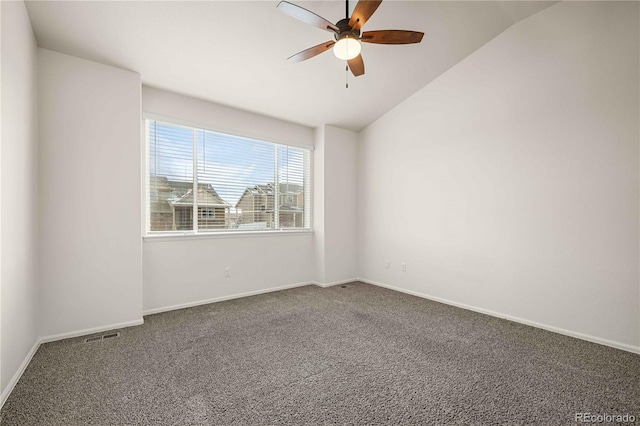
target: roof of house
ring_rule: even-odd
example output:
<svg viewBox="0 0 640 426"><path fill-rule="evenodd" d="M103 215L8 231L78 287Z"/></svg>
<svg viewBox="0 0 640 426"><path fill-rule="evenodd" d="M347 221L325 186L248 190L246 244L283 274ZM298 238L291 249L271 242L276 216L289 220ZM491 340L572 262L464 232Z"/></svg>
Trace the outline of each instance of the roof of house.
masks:
<svg viewBox="0 0 640 426"><path fill-rule="evenodd" d="M265 185L256 185L252 187L247 187L245 192L254 195L273 195L275 189L273 183L269 183ZM284 183L280 183L279 190L281 194L297 194L303 191L303 185Z"/></svg>
<svg viewBox="0 0 640 426"><path fill-rule="evenodd" d="M304 211L304 209L300 207L293 206L289 206L283 205L285 206L280 206L279 209L278 209L280 213L303 213Z"/></svg>
<svg viewBox="0 0 640 426"><path fill-rule="evenodd" d="M151 192L156 192L158 197L158 202L151 205L152 211L157 213L166 212L171 212L171 206L193 206L193 183L186 181L174 181L162 176L150 176L149 186ZM222 199L217 193L211 184L201 184L198 190L198 205L209 207L231 207L231 205Z"/></svg>
<svg viewBox="0 0 640 426"><path fill-rule="evenodd" d="M230 207L230 205L220 198L212 187L210 191L207 187L203 188L198 188L197 202L198 206L211 207ZM183 206L193 206L194 202L193 193L193 189L189 189L183 196L170 202L174 206L178 205Z"/></svg>
<svg viewBox="0 0 640 426"><path fill-rule="evenodd" d="M236 204L236 208L246 195L274 195L275 188L273 183L269 183L265 185L256 185L252 187L247 187L242 195ZM304 189L302 185L286 183L280 183L279 188L280 194L287 195L296 195L302 193Z"/></svg>

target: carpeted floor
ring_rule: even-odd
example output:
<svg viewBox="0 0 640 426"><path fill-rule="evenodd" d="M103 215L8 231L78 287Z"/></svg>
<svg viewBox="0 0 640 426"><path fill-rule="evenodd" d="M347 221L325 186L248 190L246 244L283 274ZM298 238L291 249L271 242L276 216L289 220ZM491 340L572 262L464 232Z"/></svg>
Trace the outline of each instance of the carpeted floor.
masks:
<svg viewBox="0 0 640 426"><path fill-rule="evenodd" d="M42 345L1 411L1 425L109 425L418 424L573 424L576 412L634 415L640 425L640 356L361 283L323 289L310 286L148 316L144 325L120 330L120 337L89 343L77 338Z"/></svg>

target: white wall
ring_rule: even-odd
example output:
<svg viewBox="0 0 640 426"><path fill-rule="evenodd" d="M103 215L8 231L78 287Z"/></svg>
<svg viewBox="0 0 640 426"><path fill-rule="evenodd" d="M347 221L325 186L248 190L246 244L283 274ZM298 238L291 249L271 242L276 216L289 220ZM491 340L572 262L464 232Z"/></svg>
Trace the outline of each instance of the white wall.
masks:
<svg viewBox="0 0 640 426"><path fill-rule="evenodd" d="M144 312L160 311L170 308L190 305L308 283L312 282L313 266L313 252L312 235L308 233L282 236L242 236L163 240L146 240L144 244ZM231 267L231 277L224 277L224 267Z"/></svg>
<svg viewBox="0 0 640 426"><path fill-rule="evenodd" d="M323 285L353 280L357 278L357 211L356 207L357 193L357 134L353 132L329 125L326 125L316 131L316 149L314 153L314 192L315 212L314 228L316 240L316 281Z"/></svg>
<svg viewBox="0 0 640 426"><path fill-rule="evenodd" d="M324 197L325 165L325 126L320 126L315 131L315 143L313 159L313 218L315 267L314 274L314 281L322 285L326 283L325 240L325 231L324 227L325 221L325 201Z"/></svg>
<svg viewBox="0 0 640 426"><path fill-rule="evenodd" d="M198 127L202 127L224 133L250 138L259 139L282 144L304 147L314 147L314 134L312 128L249 112L155 88L144 86L143 91L143 109L144 113L173 120L178 119L184 124Z"/></svg>
<svg viewBox="0 0 640 426"><path fill-rule="evenodd" d="M2 238L0 251L2 268L0 276L2 344L0 354L1 363L0 388L4 400L17 372L38 338L37 241L37 126L36 84L37 76L37 47L23 2L1 2L2 38L2 92L1 96L2 126L1 132L2 147L0 188Z"/></svg>
<svg viewBox="0 0 640 426"><path fill-rule="evenodd" d="M361 132L359 157L360 271L362 278L529 322L633 350L640 350L639 221L639 177L638 4L634 2L561 2L510 28ZM399 262L407 262L407 272L399 271ZM384 259L392 260L391 270L384 269Z"/></svg>
<svg viewBox="0 0 640 426"><path fill-rule="evenodd" d="M2 251L1 247L2 235L2 193L1 189L2 183L2 154L1 156L2 148L2 115L0 112L0 409L4 403L4 387L2 384L2 308ZM0 79L1 81L2 69L2 49L1 45L2 33L2 8L0 5ZM2 98L2 85L0 81L0 103ZM0 111L2 111L1 106Z"/></svg>
<svg viewBox="0 0 640 426"><path fill-rule="evenodd" d="M144 312L152 312L174 307L184 306L312 282L314 269L314 241L311 233L259 236L206 236L187 239L163 238L149 238L144 241ZM310 147L314 145L313 132L310 128L153 88L143 87L143 109L145 113L240 136L257 138L278 143ZM231 277L224 277L224 267L231 267Z"/></svg>
<svg viewBox="0 0 640 426"><path fill-rule="evenodd" d="M39 132L40 136L39 167L41 286L42 336L49 336L142 321L141 168L141 83L139 74L39 48Z"/></svg>

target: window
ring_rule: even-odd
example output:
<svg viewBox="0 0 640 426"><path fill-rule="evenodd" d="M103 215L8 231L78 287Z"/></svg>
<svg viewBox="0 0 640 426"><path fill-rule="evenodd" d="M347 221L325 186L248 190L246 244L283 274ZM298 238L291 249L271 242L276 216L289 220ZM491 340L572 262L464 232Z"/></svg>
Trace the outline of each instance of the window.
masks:
<svg viewBox="0 0 640 426"><path fill-rule="evenodd" d="M240 137L148 119L146 123L147 171L146 209L147 215L147 234L226 232L238 232L254 230L277 231L296 229L301 230L310 229L310 150Z"/></svg>
<svg viewBox="0 0 640 426"><path fill-rule="evenodd" d="M201 217L204 218L211 219L215 218L215 209L208 209L205 208L201 209Z"/></svg>

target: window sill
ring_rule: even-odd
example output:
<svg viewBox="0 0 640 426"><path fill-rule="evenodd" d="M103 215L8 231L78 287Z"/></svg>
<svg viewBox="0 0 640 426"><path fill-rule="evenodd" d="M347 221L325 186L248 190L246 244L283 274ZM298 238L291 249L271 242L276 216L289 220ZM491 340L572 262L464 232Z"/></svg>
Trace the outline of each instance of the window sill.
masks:
<svg viewBox="0 0 640 426"><path fill-rule="evenodd" d="M272 237L292 236L313 235L313 230L284 230L282 231L238 231L226 232L194 233L185 232L183 233L178 232L174 233L150 234L143 236L143 241L148 242L197 240L204 239L239 238Z"/></svg>

